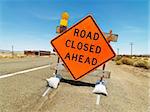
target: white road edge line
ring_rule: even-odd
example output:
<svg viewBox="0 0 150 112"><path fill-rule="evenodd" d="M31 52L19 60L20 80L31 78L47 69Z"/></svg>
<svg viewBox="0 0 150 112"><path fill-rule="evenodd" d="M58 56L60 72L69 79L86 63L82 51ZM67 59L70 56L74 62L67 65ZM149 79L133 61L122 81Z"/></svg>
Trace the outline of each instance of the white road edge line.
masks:
<svg viewBox="0 0 150 112"><path fill-rule="evenodd" d="M30 69L17 72L13 73L7 74L0 76L0 80L1 79L9 77L16 75L25 73L37 70L49 67L51 65L46 65L44 66L38 67Z"/></svg>
<svg viewBox="0 0 150 112"><path fill-rule="evenodd" d="M48 87L45 92L44 92L42 96L44 97L48 92L48 91L52 88Z"/></svg>
<svg viewBox="0 0 150 112"><path fill-rule="evenodd" d="M99 105L100 101L100 95L97 95L96 104Z"/></svg>

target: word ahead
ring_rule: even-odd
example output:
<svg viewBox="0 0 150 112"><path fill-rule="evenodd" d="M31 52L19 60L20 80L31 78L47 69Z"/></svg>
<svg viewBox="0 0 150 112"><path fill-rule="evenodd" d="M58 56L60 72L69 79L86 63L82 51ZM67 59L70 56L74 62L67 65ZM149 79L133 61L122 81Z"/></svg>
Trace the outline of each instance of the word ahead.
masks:
<svg viewBox="0 0 150 112"><path fill-rule="evenodd" d="M106 62L111 59L115 56L115 54L111 47L107 42L104 35L94 20L91 15L89 15L67 30L52 40L51 43L54 48L60 57L71 74L75 80L76 80L87 74Z"/></svg>

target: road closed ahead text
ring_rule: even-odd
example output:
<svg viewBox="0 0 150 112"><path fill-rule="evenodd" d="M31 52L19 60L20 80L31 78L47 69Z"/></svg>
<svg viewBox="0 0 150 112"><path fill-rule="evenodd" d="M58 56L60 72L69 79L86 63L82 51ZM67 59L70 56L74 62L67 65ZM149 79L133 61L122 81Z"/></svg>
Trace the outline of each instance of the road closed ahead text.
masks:
<svg viewBox="0 0 150 112"><path fill-rule="evenodd" d="M77 42L73 40L67 39L65 43L65 46L70 48L73 49L81 50L83 52L87 52L99 54L101 51L101 47L99 46L93 45L95 44L90 44L86 43L86 41L80 42L82 41L78 41ZM94 57L84 56L86 55L76 53L72 53L72 54L69 52L68 52L65 57L64 59L69 60L75 61L86 64L96 65L97 63L97 59ZM84 30L75 29L74 32L74 33L73 37L75 38L79 38L79 40L81 39L80 38L88 39L91 40L91 42L92 43L92 41L96 41L98 41L98 40L100 37L98 33L96 31L95 33L87 32Z"/></svg>

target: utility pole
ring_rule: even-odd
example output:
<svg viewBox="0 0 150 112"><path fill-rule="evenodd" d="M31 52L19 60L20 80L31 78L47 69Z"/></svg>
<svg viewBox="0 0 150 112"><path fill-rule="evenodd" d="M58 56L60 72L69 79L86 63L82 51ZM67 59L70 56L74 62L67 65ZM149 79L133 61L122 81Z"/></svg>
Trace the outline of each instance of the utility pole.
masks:
<svg viewBox="0 0 150 112"><path fill-rule="evenodd" d="M14 55L14 46L12 44L12 58Z"/></svg>
<svg viewBox="0 0 150 112"><path fill-rule="evenodd" d="M131 42L130 45L131 53L131 57L133 53L133 42Z"/></svg>
<svg viewBox="0 0 150 112"><path fill-rule="evenodd" d="M117 48L117 55L119 55L119 48Z"/></svg>

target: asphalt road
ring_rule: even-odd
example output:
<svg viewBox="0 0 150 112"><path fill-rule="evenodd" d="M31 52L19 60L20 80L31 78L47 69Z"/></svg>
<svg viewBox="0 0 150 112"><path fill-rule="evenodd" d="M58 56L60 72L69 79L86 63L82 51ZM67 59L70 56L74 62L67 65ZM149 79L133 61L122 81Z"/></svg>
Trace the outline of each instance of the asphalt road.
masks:
<svg viewBox="0 0 150 112"><path fill-rule="evenodd" d="M0 75L2 75L15 72L28 69L36 67L50 64L51 61L49 57L25 57L27 58L23 58L7 59L0 59Z"/></svg>
<svg viewBox="0 0 150 112"><path fill-rule="evenodd" d="M102 96L100 101L100 105L95 105L96 101L97 95L92 93L93 88L92 86L98 78L97 76L91 74L91 75L86 76L80 80L82 82L77 82L71 81L72 77L65 71L62 72L64 78L67 79L67 82L61 82L58 89L52 89L45 97L41 97L47 88L46 86L47 84L45 79L53 76L56 57L49 58L36 58L35 65L31 65L34 59L22 59L27 61L21 61L16 60L12 61L13 64L8 64L6 63L12 63L8 60L5 64L5 61L1 62L0 68L1 70L2 62L7 72L4 69L0 72L6 73L11 73L15 71L19 71L24 69L31 68L47 64L51 64L51 67L46 68L26 73L17 75L10 77L0 79L0 112L101 112L148 112L149 100L149 84L150 76L149 71L132 67L126 66L116 66L113 62L109 62L106 67L107 70L111 71L111 79L106 79L107 83L108 96ZM16 68L15 64L18 64L19 68ZM6 69L7 67L9 70Z"/></svg>

